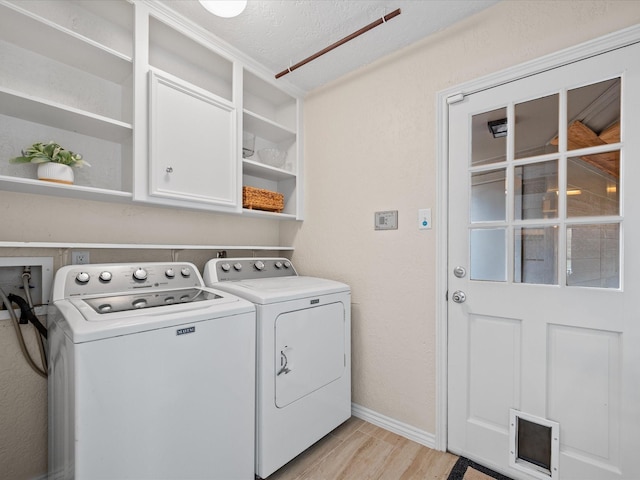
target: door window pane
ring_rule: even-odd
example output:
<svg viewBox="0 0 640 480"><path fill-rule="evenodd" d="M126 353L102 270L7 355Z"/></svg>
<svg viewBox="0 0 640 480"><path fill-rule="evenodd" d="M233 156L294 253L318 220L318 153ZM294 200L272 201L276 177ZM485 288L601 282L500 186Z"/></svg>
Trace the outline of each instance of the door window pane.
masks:
<svg viewBox="0 0 640 480"><path fill-rule="evenodd" d="M619 192L620 185L619 178L619 151L569 158L567 162L567 216L571 217L580 216L618 215L620 199Z"/></svg>
<svg viewBox="0 0 640 480"><path fill-rule="evenodd" d="M620 282L620 224L603 224L601 225L582 225L567 227L567 286L575 286L609 288L620 288Z"/></svg>
<svg viewBox="0 0 640 480"><path fill-rule="evenodd" d="M506 229L500 228L495 229L472 229L470 232L470 280L502 281L506 281Z"/></svg>
<svg viewBox="0 0 640 480"><path fill-rule="evenodd" d="M514 282L519 283L558 285L557 269L558 237L558 226L549 227L531 227L516 229L515 233L514 252L515 257L514 268Z"/></svg>
<svg viewBox="0 0 640 480"><path fill-rule="evenodd" d="M558 202L558 161L550 161L515 167L515 195L514 199L515 205L514 213L517 220L530 219L557 218L558 214L557 208Z"/></svg>
<svg viewBox="0 0 640 480"><path fill-rule="evenodd" d="M567 144L568 150L572 150L620 142L620 77L568 91L567 98L568 103L567 108L568 121Z"/></svg>
<svg viewBox="0 0 640 480"><path fill-rule="evenodd" d="M472 174L471 181L471 197L470 216L471 222L492 221L504 221L506 218L506 169L501 169L484 172L477 172Z"/></svg>
<svg viewBox="0 0 640 480"><path fill-rule="evenodd" d="M499 109L472 116L472 152L471 165L475 166L506 161L506 108Z"/></svg>
<svg viewBox="0 0 640 480"><path fill-rule="evenodd" d="M515 159L558 152L558 143L551 141L557 136L559 121L559 95L555 94L515 105Z"/></svg>

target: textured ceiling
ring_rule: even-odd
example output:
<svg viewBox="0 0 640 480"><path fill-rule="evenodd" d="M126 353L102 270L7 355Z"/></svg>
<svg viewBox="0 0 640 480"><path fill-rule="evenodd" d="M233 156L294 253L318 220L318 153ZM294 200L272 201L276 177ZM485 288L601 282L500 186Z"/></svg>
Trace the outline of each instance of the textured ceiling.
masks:
<svg viewBox="0 0 640 480"><path fill-rule="evenodd" d="M352 40L308 64L282 77L303 91L308 92L397 50L447 27L496 3L496 0L249 0L245 11L237 17L228 19L217 17L207 12L197 0L158 0L163 4L190 20L200 25L276 74L398 8L402 11L400 15Z"/></svg>

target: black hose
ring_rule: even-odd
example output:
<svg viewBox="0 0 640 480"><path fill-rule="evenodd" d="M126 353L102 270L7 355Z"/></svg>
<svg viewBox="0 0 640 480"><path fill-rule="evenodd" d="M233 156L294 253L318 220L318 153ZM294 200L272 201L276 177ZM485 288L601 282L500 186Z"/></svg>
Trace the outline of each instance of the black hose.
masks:
<svg viewBox="0 0 640 480"><path fill-rule="evenodd" d="M21 297L14 294L8 294L8 299L19 306L21 312L20 323L24 323L31 322L34 326L45 339L47 339L47 331L46 327L42 324L33 312L27 302Z"/></svg>

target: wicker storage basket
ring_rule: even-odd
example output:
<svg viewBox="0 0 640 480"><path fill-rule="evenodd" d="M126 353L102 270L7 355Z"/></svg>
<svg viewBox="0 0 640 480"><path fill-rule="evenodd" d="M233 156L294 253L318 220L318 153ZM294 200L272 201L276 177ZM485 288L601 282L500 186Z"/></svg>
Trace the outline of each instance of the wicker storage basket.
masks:
<svg viewBox="0 0 640 480"><path fill-rule="evenodd" d="M279 193L263 189L247 186L243 186L243 206L244 208L261 210L275 212L281 212L284 208L284 195Z"/></svg>

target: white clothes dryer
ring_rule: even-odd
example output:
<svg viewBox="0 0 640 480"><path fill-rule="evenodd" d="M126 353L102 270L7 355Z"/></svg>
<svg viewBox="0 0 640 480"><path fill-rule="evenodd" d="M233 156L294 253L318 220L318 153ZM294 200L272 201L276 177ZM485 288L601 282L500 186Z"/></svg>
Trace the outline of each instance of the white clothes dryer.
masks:
<svg viewBox="0 0 640 480"><path fill-rule="evenodd" d="M231 293L254 303L256 307L257 342L256 397L256 450L255 473L262 478L267 477L351 417L351 336L350 289L348 285L327 279L298 275L290 261L284 258L235 258L210 260L205 266L204 273L205 284Z"/></svg>
<svg viewBox="0 0 640 480"><path fill-rule="evenodd" d="M254 480L255 345L255 308L251 303L228 293L204 287L202 278L194 265L187 263L77 265L62 267L55 275L49 321L49 479L175 479Z"/></svg>

